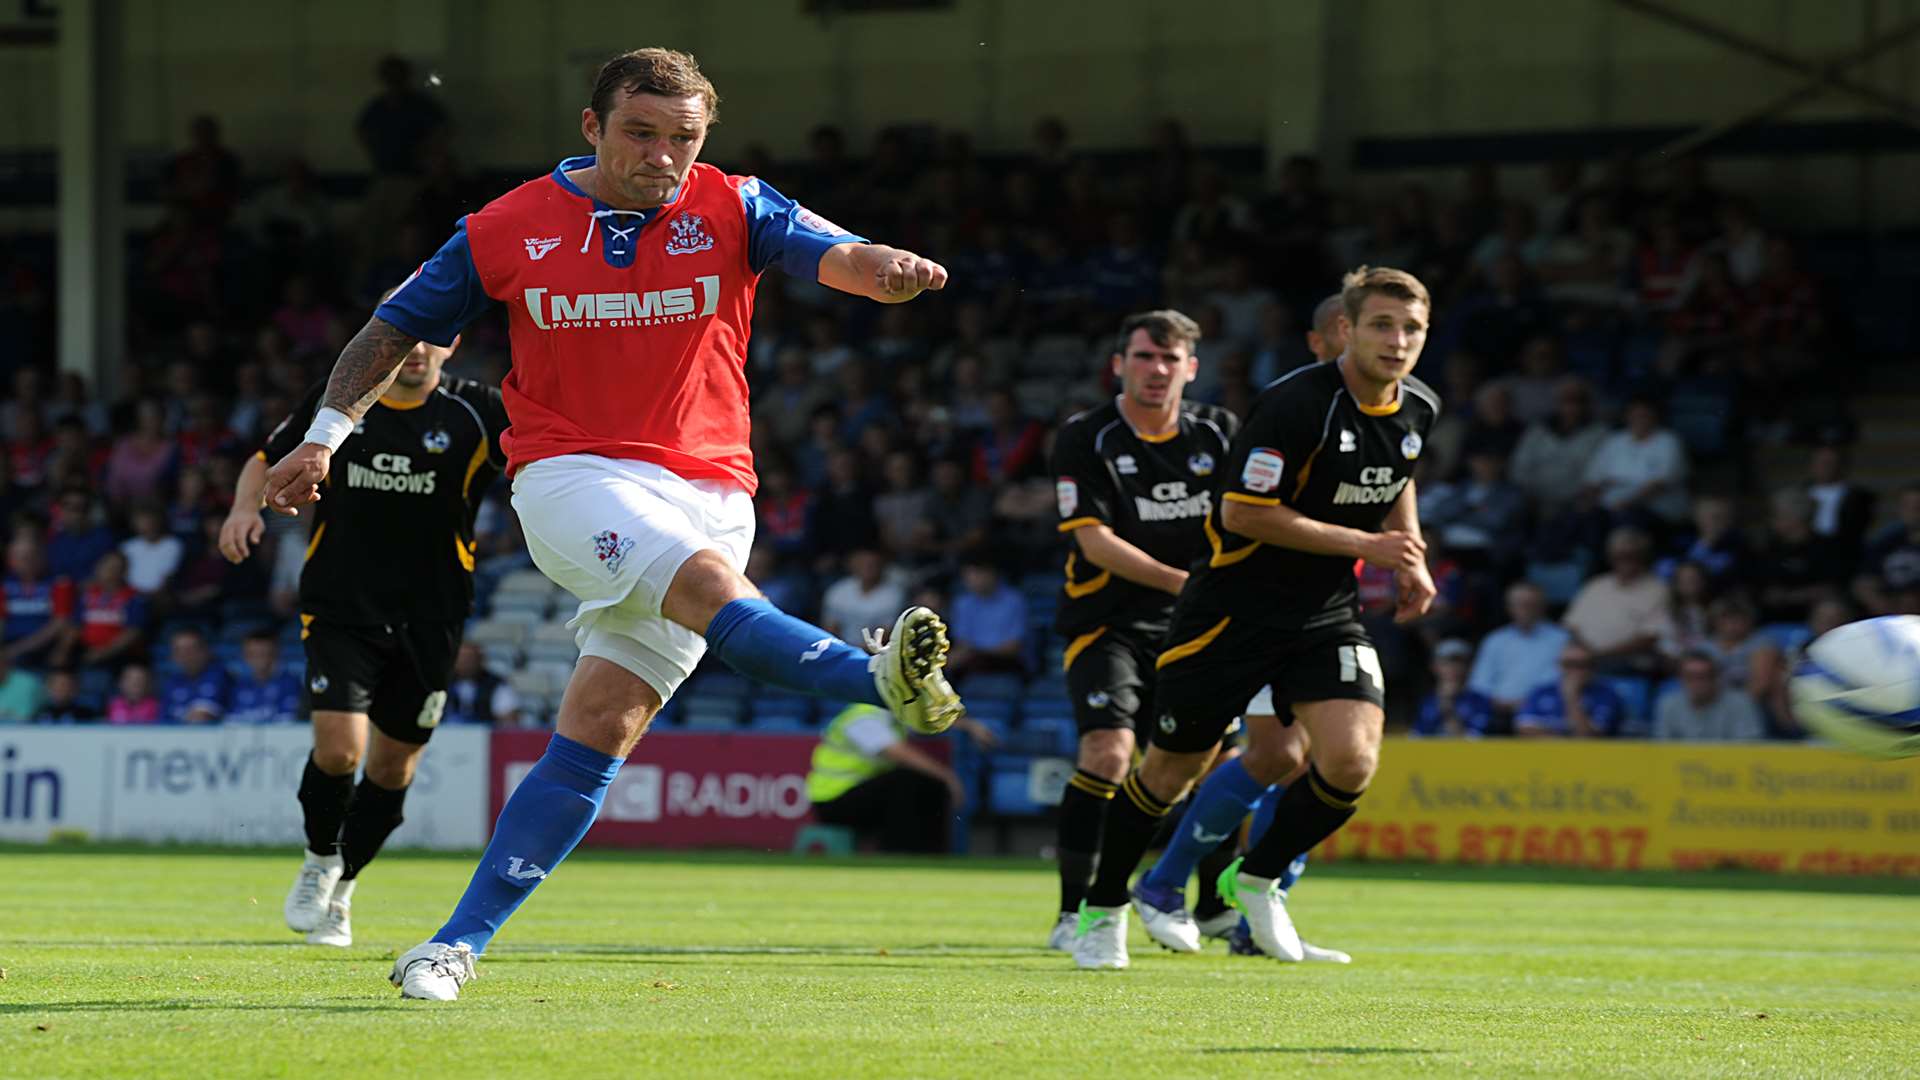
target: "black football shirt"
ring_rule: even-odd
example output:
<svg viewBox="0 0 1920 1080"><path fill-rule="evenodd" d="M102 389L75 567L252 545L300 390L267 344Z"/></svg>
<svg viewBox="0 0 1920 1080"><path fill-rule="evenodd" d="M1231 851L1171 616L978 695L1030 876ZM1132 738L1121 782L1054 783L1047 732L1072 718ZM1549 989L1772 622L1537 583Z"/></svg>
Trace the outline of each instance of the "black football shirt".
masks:
<svg viewBox="0 0 1920 1080"><path fill-rule="evenodd" d="M1223 468L1238 422L1232 413L1215 405L1182 403L1177 429L1159 436L1142 436L1121 416L1117 403L1111 402L1070 418L1056 437L1052 465L1062 534L1093 524L1106 524L1120 537L1168 566L1186 568L1209 550L1201 528L1213 505L1215 475ZM1071 541L1065 565L1064 595L1056 619L1056 631L1071 638L1104 627L1157 634L1165 631L1174 596L1128 581L1090 563Z"/></svg>
<svg viewBox="0 0 1920 1080"><path fill-rule="evenodd" d="M1323 362L1298 369L1271 383L1257 398L1222 467L1219 500L1287 506L1315 520L1377 533L1412 476L1441 407L1437 394L1414 377L1403 380L1396 403L1379 409L1361 405L1349 394L1337 364ZM1358 616L1354 559L1271 546L1227 531L1216 504L1205 522L1206 555L1181 595L1182 608L1220 614L1281 629L1311 629Z"/></svg>
<svg viewBox="0 0 1920 1080"><path fill-rule="evenodd" d="M438 387L419 404L375 403L333 457L320 501L303 511L313 519L299 591L301 613L332 622L377 626L410 621L462 621L472 612L475 522L479 503L506 463L500 440L509 423L498 388L443 374ZM271 465L301 443L325 389L321 384L269 436L261 452Z"/></svg>

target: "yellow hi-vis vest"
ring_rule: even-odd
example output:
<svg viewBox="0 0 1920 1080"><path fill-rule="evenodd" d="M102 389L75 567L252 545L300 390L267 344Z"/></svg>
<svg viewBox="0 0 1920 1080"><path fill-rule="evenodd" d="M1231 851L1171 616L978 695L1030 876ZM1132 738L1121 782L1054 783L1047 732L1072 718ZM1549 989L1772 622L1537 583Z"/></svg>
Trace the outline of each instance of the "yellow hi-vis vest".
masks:
<svg viewBox="0 0 1920 1080"><path fill-rule="evenodd" d="M856 704L848 707L833 718L813 752L807 782L807 794L812 803L822 803L836 799L860 784L895 767L890 761L862 754L847 736L846 727L853 720L870 713L886 713L880 708L865 704Z"/></svg>

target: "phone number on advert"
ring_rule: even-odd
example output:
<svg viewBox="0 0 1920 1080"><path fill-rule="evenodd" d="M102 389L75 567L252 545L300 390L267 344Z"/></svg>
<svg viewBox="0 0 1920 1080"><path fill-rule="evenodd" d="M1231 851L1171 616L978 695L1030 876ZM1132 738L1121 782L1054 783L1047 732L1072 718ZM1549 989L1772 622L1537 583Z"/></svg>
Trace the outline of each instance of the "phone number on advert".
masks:
<svg viewBox="0 0 1920 1080"><path fill-rule="evenodd" d="M1430 823L1410 826L1353 822L1326 840L1314 853L1315 858L1366 860L1454 861L1471 864L1526 864L1604 869L1640 869L1649 831L1643 828L1460 825L1450 849L1443 852L1439 827Z"/></svg>

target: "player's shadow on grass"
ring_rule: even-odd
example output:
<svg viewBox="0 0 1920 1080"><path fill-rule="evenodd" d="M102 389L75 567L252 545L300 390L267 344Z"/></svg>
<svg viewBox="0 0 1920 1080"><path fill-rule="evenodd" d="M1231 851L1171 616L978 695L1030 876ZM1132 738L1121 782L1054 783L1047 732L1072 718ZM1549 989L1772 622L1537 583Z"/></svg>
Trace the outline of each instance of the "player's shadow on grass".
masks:
<svg viewBox="0 0 1920 1080"><path fill-rule="evenodd" d="M150 1001L81 1001L32 1004L0 1004L0 1015L25 1014L64 1014L145 1011L269 1011L278 1012L293 1011L354 1013L377 1010L392 1011L406 1009L398 1000L378 999L342 999L340 1004L269 1003L252 1003L197 999L181 999Z"/></svg>
<svg viewBox="0 0 1920 1080"><path fill-rule="evenodd" d="M1311 1055L1318 1054L1352 1056L1375 1055L1403 1055L1432 1054L1438 1051L1415 1048L1362 1047L1228 1047L1204 1048L1199 1051L1204 1054L1294 1054Z"/></svg>

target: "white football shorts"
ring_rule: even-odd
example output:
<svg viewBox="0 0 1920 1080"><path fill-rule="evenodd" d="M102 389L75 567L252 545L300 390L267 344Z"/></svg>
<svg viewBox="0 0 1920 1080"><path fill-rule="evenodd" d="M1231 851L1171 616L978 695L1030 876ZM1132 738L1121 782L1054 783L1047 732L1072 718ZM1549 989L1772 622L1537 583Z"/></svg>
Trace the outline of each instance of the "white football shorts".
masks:
<svg viewBox="0 0 1920 1080"><path fill-rule="evenodd" d="M1269 716L1275 716L1272 691L1270 686L1263 686L1248 704L1244 711L1244 715L1254 716L1258 715Z"/></svg>
<svg viewBox="0 0 1920 1080"><path fill-rule="evenodd" d="M614 662L648 683L666 701L686 679L705 654L704 638L662 616L663 599L679 567L696 552L709 549L721 552L737 570L744 570L756 529L753 502L745 490L732 482L684 479L660 464L575 453L536 461L515 472L511 498L536 567L580 601L571 626L581 653Z"/></svg>

